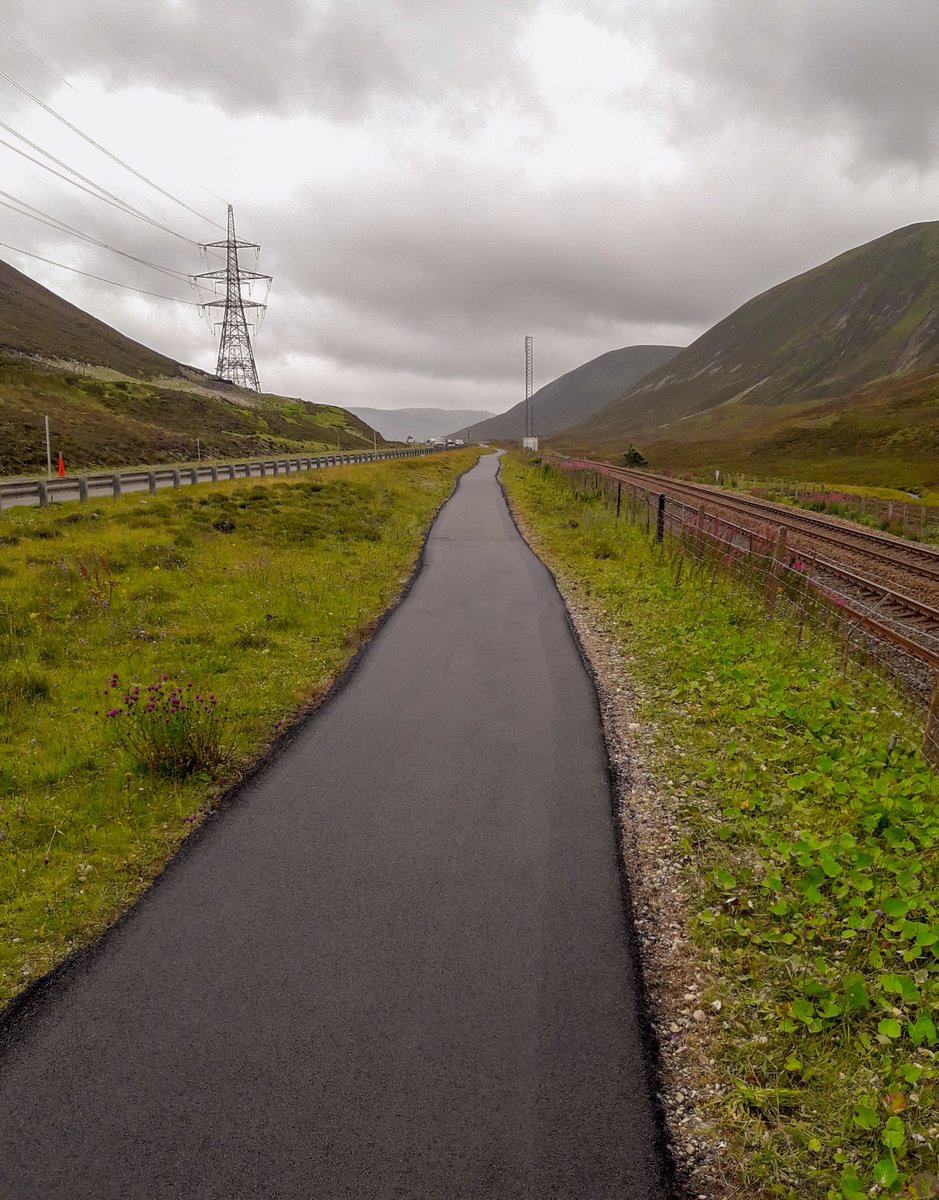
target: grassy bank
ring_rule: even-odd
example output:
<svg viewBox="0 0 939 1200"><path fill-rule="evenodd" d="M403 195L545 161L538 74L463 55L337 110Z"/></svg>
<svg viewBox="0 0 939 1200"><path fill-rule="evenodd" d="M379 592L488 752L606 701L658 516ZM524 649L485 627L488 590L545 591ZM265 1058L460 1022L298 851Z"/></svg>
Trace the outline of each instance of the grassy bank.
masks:
<svg viewBox="0 0 939 1200"><path fill-rule="evenodd" d="M44 415L49 415L54 462L61 451L69 471L195 460L197 437L203 459L253 457L271 453L290 453L373 448L373 430L344 409L270 395L250 396L250 406L195 386L187 391L180 380L154 381L103 378L24 363L0 361L0 427L5 432L0 448L0 476L44 473L46 466Z"/></svg>
<svg viewBox="0 0 939 1200"><path fill-rule="evenodd" d="M143 889L224 787L273 740L282 724L316 698L332 681L407 579L431 517L479 452L469 451L319 472L293 479L203 485L149 497L6 511L0 523L0 1003L113 920ZM176 777L146 765L146 754L128 745L128 697L160 682L180 684L193 698L185 719L205 702L210 754Z"/></svg>
<svg viewBox="0 0 939 1200"><path fill-rule="evenodd" d="M680 832L664 853L684 860L685 895L692 933L709 981L704 997L711 1051L722 1086L710 1113L740 1170L746 1197L826 1198L883 1195L937 1195L937 1005L939 1001L939 779L904 739L903 702L867 675L844 674L838 650L820 634L806 642L782 620L767 619L758 597L655 546L591 498L575 494L556 471L510 458L501 468L505 485L558 573L602 611L637 687L638 716L655 729L657 770L673 800Z"/></svg>

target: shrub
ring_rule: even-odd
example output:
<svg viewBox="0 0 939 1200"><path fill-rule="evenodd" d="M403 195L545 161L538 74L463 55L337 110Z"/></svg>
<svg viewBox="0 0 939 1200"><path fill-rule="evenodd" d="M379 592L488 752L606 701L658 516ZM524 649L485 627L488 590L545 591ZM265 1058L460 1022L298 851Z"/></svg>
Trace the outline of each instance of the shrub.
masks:
<svg viewBox="0 0 939 1200"><path fill-rule="evenodd" d="M112 674L103 692L112 703L106 714L110 736L131 755L154 772L180 777L219 767L228 756L222 742L222 727L215 694L198 692L191 681L184 684L174 682L166 675L143 689L136 683L121 694L117 674Z"/></svg>

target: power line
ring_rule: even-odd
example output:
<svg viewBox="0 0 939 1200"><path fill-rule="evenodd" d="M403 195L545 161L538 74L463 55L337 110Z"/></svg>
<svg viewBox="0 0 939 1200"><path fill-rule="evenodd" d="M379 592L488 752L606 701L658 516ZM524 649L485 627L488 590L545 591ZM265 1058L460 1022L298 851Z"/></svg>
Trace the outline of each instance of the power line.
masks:
<svg viewBox="0 0 939 1200"><path fill-rule="evenodd" d="M184 282L194 282L194 277L190 274L156 264L113 246L72 226L58 218L0 189L0 205L29 218L46 225L61 233L65 233ZM208 291L215 290L196 282L196 286Z"/></svg>
<svg viewBox="0 0 939 1200"><path fill-rule="evenodd" d="M0 26L0 31L42 66L51 74L64 83L73 91L77 91L72 84L22 42L6 29Z"/></svg>
<svg viewBox="0 0 939 1200"><path fill-rule="evenodd" d="M1 120L0 128L2 128L74 175L77 179L72 179L2 138L0 144L4 146L60 179L127 214L142 220L154 227L190 244L198 247L200 243L164 225L132 206L40 147ZM90 186L85 186L76 180L81 180Z"/></svg>
<svg viewBox="0 0 939 1200"><path fill-rule="evenodd" d="M216 221L195 209L144 175L98 142L31 92L6 72L0 69L0 76L79 136L109 158L164 196L196 216L219 229L225 228Z"/></svg>
<svg viewBox="0 0 939 1200"><path fill-rule="evenodd" d="M0 242L0 247L22 254L59 268L67 270L80 275L147 296L158 298L189 306L202 307L197 301L184 300L162 294L155 293L89 273L56 261L5 243Z"/></svg>

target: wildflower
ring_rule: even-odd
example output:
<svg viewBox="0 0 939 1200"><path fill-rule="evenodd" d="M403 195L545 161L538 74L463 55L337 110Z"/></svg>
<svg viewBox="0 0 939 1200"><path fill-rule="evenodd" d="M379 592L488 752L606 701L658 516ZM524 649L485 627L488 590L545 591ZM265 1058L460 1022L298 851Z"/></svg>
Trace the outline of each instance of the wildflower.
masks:
<svg viewBox="0 0 939 1200"><path fill-rule="evenodd" d="M122 710L118 708L113 708L109 710L108 715L109 719L119 715Z"/></svg>
<svg viewBox="0 0 939 1200"><path fill-rule="evenodd" d="M161 569L159 565L155 565L153 568L154 571L160 571L160 569Z"/></svg>
<svg viewBox="0 0 939 1200"><path fill-rule="evenodd" d="M31 612L29 615L30 619L35 619L39 616L39 612Z"/></svg>

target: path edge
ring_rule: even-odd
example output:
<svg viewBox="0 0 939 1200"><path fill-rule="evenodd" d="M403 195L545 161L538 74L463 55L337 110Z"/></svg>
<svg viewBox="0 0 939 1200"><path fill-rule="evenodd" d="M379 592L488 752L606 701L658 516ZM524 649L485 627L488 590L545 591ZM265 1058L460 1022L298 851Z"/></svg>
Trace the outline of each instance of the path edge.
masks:
<svg viewBox="0 0 939 1200"><path fill-rule="evenodd" d="M517 532L533 556L546 572L561 602L569 631L590 682L596 718L600 729L609 794L611 828L616 854L625 935L632 954L640 1033L656 1126L656 1140L663 1171L662 1182L667 1196L674 1200L690 1200L691 1194L681 1185L663 1099L663 1057L654 1018L650 991L646 981L645 954L637 920L628 865L633 852L627 843L627 828L620 815L619 800L629 781L615 764L601 697L604 690L603 682L582 639L554 570L535 549L522 516L510 499L501 476L501 458L496 476L507 511Z"/></svg>
<svg viewBox="0 0 939 1200"><path fill-rule="evenodd" d="M410 593L424 569L430 536L445 506L452 500L465 476L479 465L482 455L456 477L450 490L434 511L427 525L411 571L398 593L378 616L365 639L325 690L314 697L299 711L271 742L218 797L200 824L181 841L159 871L126 909L108 926L88 942L71 950L47 971L29 983L0 1009L0 1057L12 1048L23 1025L52 989L61 984L105 950L108 942L157 888L164 885L168 877L234 807L255 780L287 751L315 717L338 697L352 679L378 635Z"/></svg>

